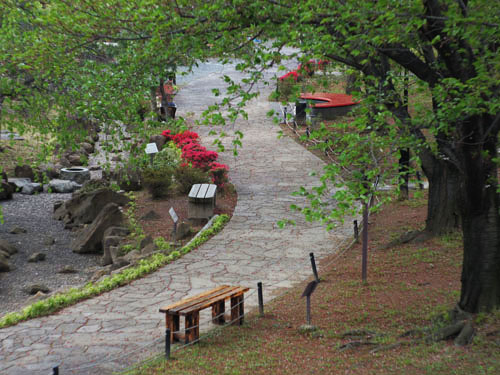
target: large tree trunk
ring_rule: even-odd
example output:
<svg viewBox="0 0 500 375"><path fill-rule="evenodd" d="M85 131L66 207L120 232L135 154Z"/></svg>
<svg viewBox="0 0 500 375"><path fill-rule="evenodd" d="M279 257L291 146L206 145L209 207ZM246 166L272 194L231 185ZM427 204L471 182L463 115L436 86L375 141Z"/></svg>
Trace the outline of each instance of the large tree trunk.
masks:
<svg viewBox="0 0 500 375"><path fill-rule="evenodd" d="M461 148L460 159L464 172L463 197L461 205L464 241L464 254L461 280L462 284L459 306L464 310L469 312L490 311L494 308L500 306L500 206L499 195L497 191L498 185L497 166L494 160L497 155L497 133L489 135L485 143L481 144L481 135L467 137ZM463 134L472 134L468 132L474 127L480 127L482 119L476 119L464 127ZM483 129L488 127L483 125Z"/></svg>
<svg viewBox="0 0 500 375"><path fill-rule="evenodd" d="M425 233L432 236L448 233L458 229L460 225L460 211L458 205L460 194L460 174L456 167L447 161L437 159L428 150L424 150L419 155L422 162L422 168L429 182L427 214Z"/></svg>

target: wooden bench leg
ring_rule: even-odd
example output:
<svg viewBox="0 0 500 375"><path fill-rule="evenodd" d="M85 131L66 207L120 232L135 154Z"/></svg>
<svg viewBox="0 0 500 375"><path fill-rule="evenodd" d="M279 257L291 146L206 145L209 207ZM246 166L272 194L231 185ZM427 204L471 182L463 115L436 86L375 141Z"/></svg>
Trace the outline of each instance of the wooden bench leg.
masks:
<svg viewBox="0 0 500 375"><path fill-rule="evenodd" d="M179 341L174 333L179 331L180 327L180 323L179 316L177 315L171 315L167 313L166 316L166 328L169 328L171 333L170 341L172 342Z"/></svg>
<svg viewBox="0 0 500 375"><path fill-rule="evenodd" d="M221 301L212 305L212 320L213 324L222 325L225 323L225 319L224 315L225 309L225 301Z"/></svg>
<svg viewBox="0 0 500 375"><path fill-rule="evenodd" d="M244 320L244 297L242 294L241 296L233 297L231 299L231 324L237 324L242 325Z"/></svg>
<svg viewBox="0 0 500 375"><path fill-rule="evenodd" d="M185 344L188 344L190 342L197 340L199 337L199 312L193 312L192 314L186 315L185 320Z"/></svg>

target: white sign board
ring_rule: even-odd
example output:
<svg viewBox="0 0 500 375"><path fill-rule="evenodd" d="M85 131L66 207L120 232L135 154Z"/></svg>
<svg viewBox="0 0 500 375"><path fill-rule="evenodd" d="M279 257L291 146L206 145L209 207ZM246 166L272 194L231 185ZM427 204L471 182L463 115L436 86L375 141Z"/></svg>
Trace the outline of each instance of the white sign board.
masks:
<svg viewBox="0 0 500 375"><path fill-rule="evenodd" d="M146 154L151 154L158 153L158 149L156 143L148 143L145 150L146 152Z"/></svg>
<svg viewBox="0 0 500 375"><path fill-rule="evenodd" d="M173 208L172 206L169 211L169 213L174 223L177 223L178 221L178 217L174 209Z"/></svg>

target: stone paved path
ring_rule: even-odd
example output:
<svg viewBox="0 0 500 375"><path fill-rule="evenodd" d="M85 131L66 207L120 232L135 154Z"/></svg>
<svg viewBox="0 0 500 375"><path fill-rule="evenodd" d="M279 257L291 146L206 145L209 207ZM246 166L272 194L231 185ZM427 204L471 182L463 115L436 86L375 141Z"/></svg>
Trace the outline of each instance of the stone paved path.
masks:
<svg viewBox="0 0 500 375"><path fill-rule="evenodd" d="M252 287L246 302L246 312L257 306L256 282L263 281L266 302L281 290L311 276L308 252L313 251L318 259L335 252L349 240L352 229L344 227L329 233L317 224L306 223L301 216L289 211L290 204L298 199L289 195L300 185L312 186L318 182L308 174L312 170L320 170L323 163L289 138L277 139L277 128L265 114L272 105L266 100L270 89L262 87L264 93L250 105L248 121L238 121L235 127L244 131L244 146L237 159L225 154L221 158L231 167L231 177L238 190L238 203L232 219L222 232L196 250L149 276L93 299L85 301L51 316L32 320L0 330L0 374L48 374L53 365L60 364L60 374L104 374L121 369L149 355L161 352L164 333L164 316L157 311L160 306L224 283ZM195 80L181 82L182 89L176 100L181 116L191 112L199 113L211 98L209 89L216 83L217 73L199 74ZM298 225L281 230L277 228L276 221L284 218L296 219ZM200 321L207 321L210 316L202 314ZM210 329L209 324L201 326L202 330ZM207 134L207 129L199 131Z"/></svg>

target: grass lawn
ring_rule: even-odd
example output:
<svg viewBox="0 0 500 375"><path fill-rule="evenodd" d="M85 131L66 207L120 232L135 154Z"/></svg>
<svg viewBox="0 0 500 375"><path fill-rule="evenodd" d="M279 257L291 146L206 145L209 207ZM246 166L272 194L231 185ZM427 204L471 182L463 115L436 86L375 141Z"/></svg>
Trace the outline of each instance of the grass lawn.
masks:
<svg viewBox="0 0 500 375"><path fill-rule="evenodd" d="M130 371L131 374L427 374L500 374L500 311L490 314L478 314L473 322L477 331L472 344L466 347L455 347L452 340L426 344L424 337L429 334L428 328L445 324L437 319L453 307L459 296L462 249L460 234L453 234L416 244L407 244L388 248L384 246L404 232L423 227L426 211L425 196L404 202L393 202L370 218L370 231L368 284L361 284L361 247L358 243L338 258L334 256L320 263L321 282L312 296L312 321L319 329L312 333L301 333L299 327L305 323L305 301L300 296L307 282L298 285L281 297L266 305L264 317L259 317L256 312L249 314L243 326L215 330L199 343L175 352L172 360L154 359Z"/></svg>

